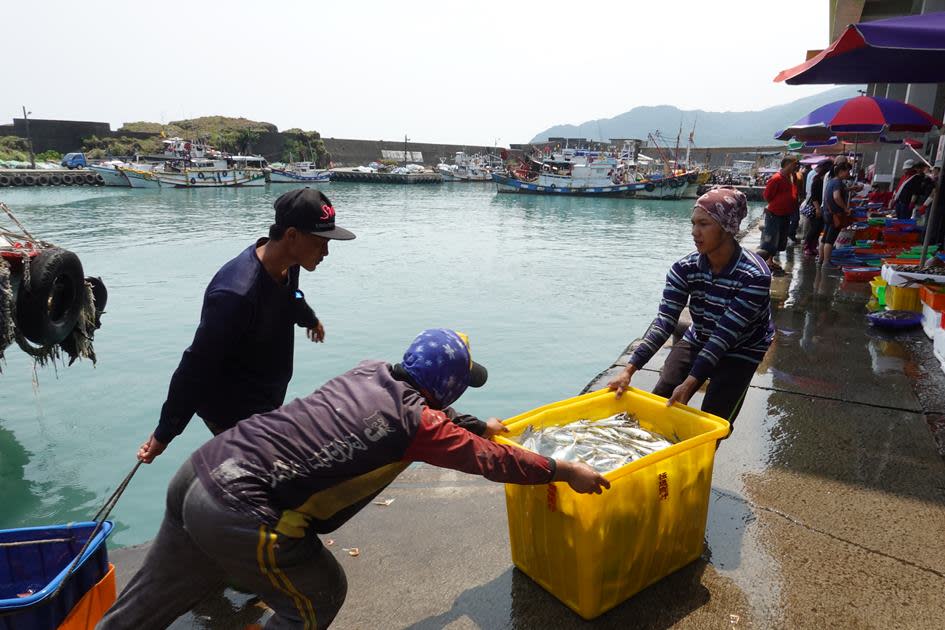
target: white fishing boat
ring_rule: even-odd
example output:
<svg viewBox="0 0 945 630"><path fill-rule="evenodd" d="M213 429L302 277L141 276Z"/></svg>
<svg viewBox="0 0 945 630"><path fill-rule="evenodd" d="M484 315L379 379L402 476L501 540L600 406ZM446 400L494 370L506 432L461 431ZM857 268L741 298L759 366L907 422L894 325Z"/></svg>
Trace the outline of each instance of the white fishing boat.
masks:
<svg viewBox="0 0 945 630"><path fill-rule="evenodd" d="M270 174L270 183L324 183L330 181L331 174L329 170L323 169L318 169L315 163L311 162L295 162L282 167L272 166Z"/></svg>
<svg viewBox="0 0 945 630"><path fill-rule="evenodd" d="M136 163L118 167L128 180L129 184L132 188L143 189L152 189L161 187L161 183L155 176L153 172L154 165L151 164Z"/></svg>
<svg viewBox="0 0 945 630"><path fill-rule="evenodd" d="M116 161L104 162L99 164L86 166L86 167L101 176L105 186L124 187L128 187L131 185L128 180L127 176L123 173L120 167L124 165L123 161Z"/></svg>
<svg viewBox="0 0 945 630"><path fill-rule="evenodd" d="M439 164L437 170L447 181L474 182L487 182L492 180L492 172L486 157L479 155L471 156L462 151L455 153L452 165Z"/></svg>
<svg viewBox="0 0 945 630"><path fill-rule="evenodd" d="M175 166L167 163L162 169L155 169L152 174L159 180L162 187L183 188L204 188L246 186L263 186L265 182L265 173L260 169L251 169L238 165L233 165L224 160L197 159L189 161L186 166Z"/></svg>

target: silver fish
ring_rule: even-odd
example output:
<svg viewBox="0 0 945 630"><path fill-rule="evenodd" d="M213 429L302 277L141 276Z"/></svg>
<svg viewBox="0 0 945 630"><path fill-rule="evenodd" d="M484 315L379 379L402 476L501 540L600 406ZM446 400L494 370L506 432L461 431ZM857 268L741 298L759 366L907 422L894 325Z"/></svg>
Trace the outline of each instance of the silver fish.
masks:
<svg viewBox="0 0 945 630"><path fill-rule="evenodd" d="M658 433L644 429L632 413L622 412L600 420L580 419L565 425L540 428L529 426L514 440L526 448L552 458L570 461L581 461L601 472L608 472L672 445L673 441Z"/></svg>

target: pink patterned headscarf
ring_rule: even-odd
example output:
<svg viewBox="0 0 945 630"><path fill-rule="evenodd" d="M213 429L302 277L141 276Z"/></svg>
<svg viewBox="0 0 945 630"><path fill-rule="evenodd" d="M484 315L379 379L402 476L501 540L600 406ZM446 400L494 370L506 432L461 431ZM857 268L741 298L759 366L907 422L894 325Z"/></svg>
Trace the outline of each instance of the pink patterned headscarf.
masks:
<svg viewBox="0 0 945 630"><path fill-rule="evenodd" d="M747 216L747 199L744 193L733 188L724 186L715 186L697 199L694 208L701 208L720 224L723 230L734 235L738 232L741 221Z"/></svg>

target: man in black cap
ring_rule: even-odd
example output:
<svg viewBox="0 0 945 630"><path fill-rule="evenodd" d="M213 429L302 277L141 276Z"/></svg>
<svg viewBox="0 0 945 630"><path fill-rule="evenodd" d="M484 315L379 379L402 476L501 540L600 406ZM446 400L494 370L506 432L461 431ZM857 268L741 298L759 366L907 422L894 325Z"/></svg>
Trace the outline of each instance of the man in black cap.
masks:
<svg viewBox="0 0 945 630"><path fill-rule="evenodd" d="M335 224L335 210L327 197L317 189L301 188L281 195L275 202L275 221L269 231L269 238L262 238L223 266L212 279L205 292L200 322L192 344L185 352L172 378L157 428L138 451L138 459L147 464L164 451L170 441L184 430L194 413L198 414L215 435L254 414L268 412L282 405L293 370L294 325L305 327L312 342L323 342L325 334L324 328L298 288L300 266L312 272L328 254L328 240L352 240L356 235Z"/></svg>

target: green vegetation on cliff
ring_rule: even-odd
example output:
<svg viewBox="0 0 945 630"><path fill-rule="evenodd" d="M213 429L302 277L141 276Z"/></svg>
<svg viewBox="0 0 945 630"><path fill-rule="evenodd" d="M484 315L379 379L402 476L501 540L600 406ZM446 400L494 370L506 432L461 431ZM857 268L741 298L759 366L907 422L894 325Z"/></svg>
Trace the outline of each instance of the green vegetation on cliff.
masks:
<svg viewBox="0 0 945 630"><path fill-rule="evenodd" d="M165 137L178 137L195 140L202 140L221 150L236 153L248 153L263 134L277 132L277 127L270 123L250 120L245 118L235 118L220 116L209 116L192 119L173 121L166 125L144 121L125 123L117 132L138 132L159 134L163 133Z"/></svg>
<svg viewBox="0 0 945 630"><path fill-rule="evenodd" d="M316 162L319 167L327 167L330 160L330 155L319 133L315 131L305 131L299 128L293 128L283 132L285 143L281 159L285 162L302 161Z"/></svg>
<svg viewBox="0 0 945 630"><path fill-rule="evenodd" d="M163 150L160 137L142 139L123 136L100 138L94 135L83 139L83 151L88 159L102 159L115 156L127 157L137 154L149 154L158 153Z"/></svg>
<svg viewBox="0 0 945 630"><path fill-rule="evenodd" d="M0 136L0 160L5 161L29 161L29 148L26 139L13 136Z"/></svg>

